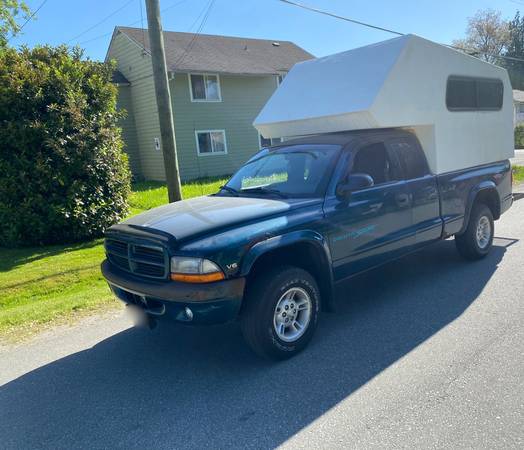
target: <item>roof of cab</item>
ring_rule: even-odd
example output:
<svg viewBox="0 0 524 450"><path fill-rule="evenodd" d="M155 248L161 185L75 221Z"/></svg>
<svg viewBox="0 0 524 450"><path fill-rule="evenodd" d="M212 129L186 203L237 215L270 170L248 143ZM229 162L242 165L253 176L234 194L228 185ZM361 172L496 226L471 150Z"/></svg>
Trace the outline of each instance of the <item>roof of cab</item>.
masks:
<svg viewBox="0 0 524 450"><path fill-rule="evenodd" d="M381 137L385 138L387 136L402 136L408 134L413 134L408 130L395 128L386 128L382 129L378 129L356 130L312 135L286 140L279 144L271 146L270 148L274 149L286 146L305 144L336 145L345 146L360 138Z"/></svg>

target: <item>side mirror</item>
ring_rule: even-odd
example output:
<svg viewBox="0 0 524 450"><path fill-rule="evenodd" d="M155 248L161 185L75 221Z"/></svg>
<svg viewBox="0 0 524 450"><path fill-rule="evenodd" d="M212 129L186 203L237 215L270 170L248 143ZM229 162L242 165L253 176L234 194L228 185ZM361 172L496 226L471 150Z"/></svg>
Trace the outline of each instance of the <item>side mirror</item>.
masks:
<svg viewBox="0 0 524 450"><path fill-rule="evenodd" d="M355 173L348 176L346 180L338 184L336 188L336 194L339 199L348 199L352 191L358 190L373 186L374 182L373 178L369 175L364 173Z"/></svg>

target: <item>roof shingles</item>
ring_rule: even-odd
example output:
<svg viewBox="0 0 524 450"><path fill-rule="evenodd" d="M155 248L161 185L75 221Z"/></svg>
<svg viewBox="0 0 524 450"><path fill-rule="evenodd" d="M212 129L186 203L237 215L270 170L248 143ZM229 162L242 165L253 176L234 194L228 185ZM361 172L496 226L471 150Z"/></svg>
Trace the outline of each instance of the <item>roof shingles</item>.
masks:
<svg viewBox="0 0 524 450"><path fill-rule="evenodd" d="M200 34L196 36L192 33L164 31L164 38L167 66L170 71L183 72L189 72L194 71L220 73L252 75L263 75L276 74L289 71L295 63L313 58L311 54L289 41L276 41ZM145 50L150 51L148 35L138 28L117 27L117 31L124 33L140 45L144 44ZM186 51L189 47L190 51Z"/></svg>

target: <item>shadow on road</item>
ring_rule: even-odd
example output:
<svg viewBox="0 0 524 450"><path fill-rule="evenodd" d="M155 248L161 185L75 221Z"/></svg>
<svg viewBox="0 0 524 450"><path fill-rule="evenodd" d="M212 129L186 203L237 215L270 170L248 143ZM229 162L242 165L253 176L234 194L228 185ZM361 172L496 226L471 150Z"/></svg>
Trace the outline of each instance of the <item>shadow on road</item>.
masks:
<svg viewBox="0 0 524 450"><path fill-rule="evenodd" d="M285 441L461 315L477 297L495 271L504 254L508 240L497 240L490 255L482 261L467 263L458 257L453 242L449 240L354 279L340 290L344 301L338 313L323 314L315 338L307 350L292 360L277 364L266 363L252 355L243 342L237 324L208 328L170 327L163 326L151 333L144 330L130 329L108 338L92 348L69 356L33 371L0 388L0 434L3 448L113 448L117 447L178 448L274 447Z"/></svg>

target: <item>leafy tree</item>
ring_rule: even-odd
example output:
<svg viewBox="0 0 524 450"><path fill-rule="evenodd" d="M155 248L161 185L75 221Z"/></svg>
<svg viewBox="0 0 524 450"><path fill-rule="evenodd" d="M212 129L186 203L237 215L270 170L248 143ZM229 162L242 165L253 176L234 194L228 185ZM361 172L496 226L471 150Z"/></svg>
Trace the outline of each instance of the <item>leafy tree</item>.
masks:
<svg viewBox="0 0 524 450"><path fill-rule="evenodd" d="M503 54L509 42L509 26L508 22L502 19L500 12L490 9L478 11L473 17L469 18L465 38L453 41L453 45L490 63L500 63L498 56Z"/></svg>
<svg viewBox="0 0 524 450"><path fill-rule="evenodd" d="M30 10L24 1L18 0L0 0L0 48L7 45L9 34L16 35L20 30L20 26L15 19L22 17L29 18Z"/></svg>
<svg viewBox="0 0 524 450"><path fill-rule="evenodd" d="M505 59L505 65L510 75L513 87L516 89L524 89L524 61L517 61L510 58L524 59L524 17L521 17L518 10L514 18L514 19L509 22L509 41L507 45L505 54L508 58Z"/></svg>
<svg viewBox="0 0 524 450"><path fill-rule="evenodd" d="M59 47L41 46L33 49L23 48L19 51L7 47L0 54L0 246L28 245L69 242L99 236L104 229L122 218L128 212L127 199L130 189L130 176L117 121L119 117L116 108L116 88L110 81L114 67L110 64L83 60L80 49L71 50L64 46Z"/></svg>

